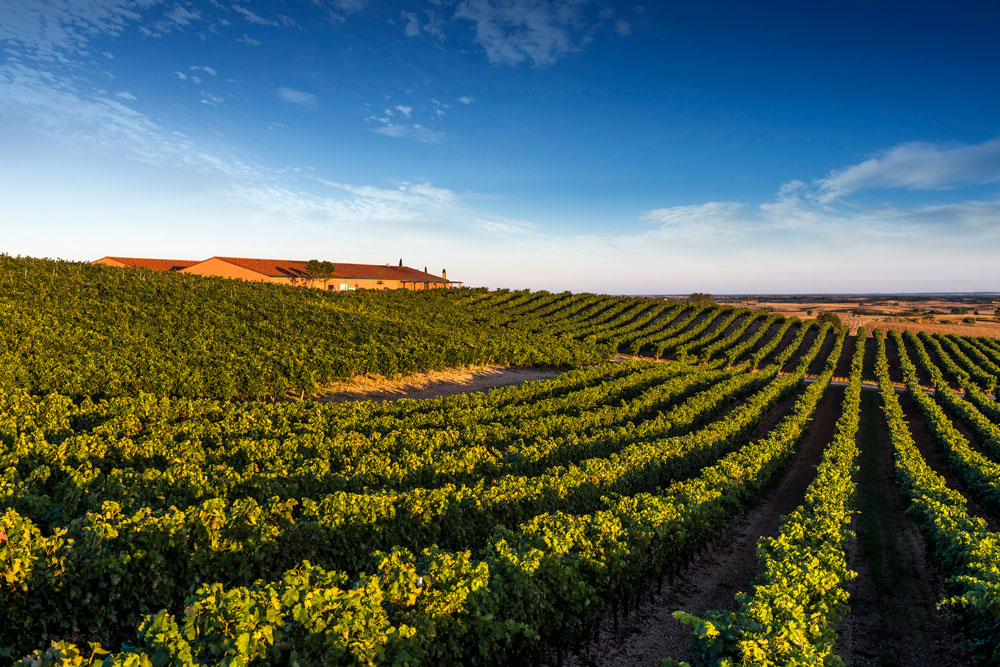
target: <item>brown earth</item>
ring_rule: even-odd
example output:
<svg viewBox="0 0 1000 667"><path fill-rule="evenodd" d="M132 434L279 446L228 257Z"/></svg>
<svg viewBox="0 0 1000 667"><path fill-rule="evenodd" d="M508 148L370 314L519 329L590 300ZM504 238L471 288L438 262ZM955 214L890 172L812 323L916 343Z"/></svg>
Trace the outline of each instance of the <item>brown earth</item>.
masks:
<svg viewBox="0 0 1000 667"><path fill-rule="evenodd" d="M375 376L364 376L348 381L326 385L313 399L322 402L340 403L364 400L378 402L404 398L427 399L485 390L497 387L523 383L530 380L551 379L562 373L561 369L507 367L495 365L486 365L420 373L394 379Z"/></svg>
<svg viewBox="0 0 1000 667"><path fill-rule="evenodd" d="M821 459L824 447L832 438L836 421L839 417L844 393L842 388L830 387L818 406L812 426L804 437L788 471L766 495L762 502L733 521L728 532L694 556L694 561L669 583L665 581L661 593L650 592L647 600L626 619L620 620L616 632L612 618L603 622L599 638L578 655L570 655L564 664L586 666L657 666L664 657L682 658L687 655L692 636L690 628L677 622L671 614L678 609L699 615L710 609L735 609L734 595L739 591L748 591L759 567L756 555L757 540L763 535L773 535L778 531L781 517L803 502L805 489L815 476L815 467Z"/></svg>
<svg viewBox="0 0 1000 667"><path fill-rule="evenodd" d="M887 429L881 417L878 395L873 392L864 392L858 438L859 455L855 504L857 512L852 527L858 537L847 544L847 566L859 575L847 584L849 610L842 620L835 651L849 667L881 667L919 665L936 665L942 667L960 667L968 663L966 657L959 653L951 636L954 631L951 621L934 607L943 594L940 578L927 558L925 544L914 521L905 514L905 502L896 484Z"/></svg>
<svg viewBox="0 0 1000 667"><path fill-rule="evenodd" d="M845 339L840 356L835 367L834 376L843 378L848 377L850 373L851 361L856 350L857 342L857 336L853 335L848 335Z"/></svg>
<svg viewBox="0 0 1000 667"><path fill-rule="evenodd" d="M796 351L789 358L781 370L784 372L793 372L797 366L804 352L810 350L818 335L818 333L814 328L807 332Z"/></svg>
<svg viewBox="0 0 1000 667"><path fill-rule="evenodd" d="M948 462L945 454L937 444L924 419L912 397L907 393L901 393L899 397L913 440L921 454L931 469L944 478L949 487L959 492L967 499L967 510L970 515L980 517L988 522L990 530L996 531L1000 525L996 516L986 510L958 477Z"/></svg>
<svg viewBox="0 0 1000 667"><path fill-rule="evenodd" d="M819 313L827 311L837 313L853 333L860 326L871 328L919 331L934 333L1000 338L1000 322L992 315L1000 304L995 298L991 304L975 304L944 298L929 300L908 300L904 298L890 298L883 300L856 300L835 298L830 300L774 301L763 298L722 299L718 301L739 307L767 309L789 317L798 317L804 320L816 317ZM895 314L917 307L948 313L935 315L928 321L915 316L900 316ZM949 313L952 308L969 308L969 314L963 315ZM963 317L976 317L976 324L966 324L961 321ZM853 313L857 308L875 313L863 315ZM973 310L978 311L978 315L971 314Z"/></svg>
<svg viewBox="0 0 1000 667"><path fill-rule="evenodd" d="M890 337L885 341L886 355L890 380L894 382L905 382L900 364L899 351L896 343L894 339ZM877 349L877 345L873 341L871 345L872 349ZM923 382L926 377L921 377L918 371L918 377Z"/></svg>
<svg viewBox="0 0 1000 667"><path fill-rule="evenodd" d="M771 364L778 355L789 345L799 332L800 326L792 325L785 333L782 339L776 347L761 360L759 367L763 368Z"/></svg>
<svg viewBox="0 0 1000 667"><path fill-rule="evenodd" d="M829 331L821 346L819 354L813 360L807 370L810 375L818 375L824 367L836 343L837 337L836 332ZM805 347L802 350L803 354L811 348ZM845 348L847 343L845 339Z"/></svg>

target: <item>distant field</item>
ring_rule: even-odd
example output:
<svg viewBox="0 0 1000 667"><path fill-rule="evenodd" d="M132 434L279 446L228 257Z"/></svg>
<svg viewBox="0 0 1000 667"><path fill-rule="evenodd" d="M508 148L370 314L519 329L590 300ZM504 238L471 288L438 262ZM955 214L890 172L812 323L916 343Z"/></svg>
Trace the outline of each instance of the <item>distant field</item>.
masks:
<svg viewBox="0 0 1000 667"><path fill-rule="evenodd" d="M908 300L904 298L895 298L887 300L864 300L782 301L751 299L724 300L725 303L740 307L767 309L789 317L812 318L821 312L828 311L837 313L853 332L860 326L899 331L925 331L935 333L1000 338L1000 321L993 315L1000 306L1000 299L971 303L964 300L932 299ZM952 309L965 309L967 313L952 313ZM962 322L967 317L974 318L974 323ZM859 315L857 311L871 311ZM927 311L938 311L927 316Z"/></svg>
<svg viewBox="0 0 1000 667"><path fill-rule="evenodd" d="M1000 374L1000 343L988 337L856 331L749 308L658 299L521 291L323 293L316 290L0 257L0 658L23 665L632 665L677 658L701 664L868 664L995 665L1000 646L1000 409L994 399Z"/></svg>

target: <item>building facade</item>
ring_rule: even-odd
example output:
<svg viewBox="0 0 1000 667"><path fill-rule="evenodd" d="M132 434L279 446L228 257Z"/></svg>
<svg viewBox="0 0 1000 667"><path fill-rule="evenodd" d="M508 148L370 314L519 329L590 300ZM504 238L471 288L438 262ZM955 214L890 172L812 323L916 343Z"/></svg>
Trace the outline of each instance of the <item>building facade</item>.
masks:
<svg viewBox="0 0 1000 667"><path fill-rule="evenodd" d="M463 283L456 281L449 281L444 271L438 276L405 266L334 263L333 277L315 277L307 270L305 261L225 257L215 256L203 261L142 259L107 256L92 263L115 266L132 266L160 270L168 270L191 274L261 282L296 285L331 291L347 291L359 289L389 290L400 289L422 290L427 289L460 288Z"/></svg>

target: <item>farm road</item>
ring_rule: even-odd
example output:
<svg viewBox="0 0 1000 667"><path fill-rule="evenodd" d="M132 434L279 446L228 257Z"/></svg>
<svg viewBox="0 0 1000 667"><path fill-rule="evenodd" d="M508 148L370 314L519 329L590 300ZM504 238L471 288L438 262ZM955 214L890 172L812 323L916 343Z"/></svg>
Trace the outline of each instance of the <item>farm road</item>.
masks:
<svg viewBox="0 0 1000 667"><path fill-rule="evenodd" d="M955 650L950 621L934 608L942 593L940 579L927 561L926 547L914 521L906 515L904 502L895 480L887 430L880 414L879 399L875 394L862 394L862 409L858 440L860 452L855 505L857 510L852 527L858 538L849 542L847 550L848 567L858 573L858 577L847 584L849 611L842 620L835 652L851 667L886 667L916 665L934 665L942 667L959 667L969 662Z"/></svg>
<svg viewBox="0 0 1000 667"><path fill-rule="evenodd" d="M819 404L812 423L787 471L771 489L762 502L734 520L729 531L696 555L691 565L683 570L668 586L665 581L662 593L651 593L649 599L619 624L619 629L615 633L611 619L606 619L601 629L601 636L579 655L569 655L564 665L586 667L609 666L613 667L656 666L665 657L683 658L687 656L692 636L690 628L677 622L671 615L677 609L699 614L711 609L735 609L735 593L749 590L758 570L756 548L759 537L777 534L781 517L802 503L806 488L813 479L824 449L832 438L836 422L840 415L844 393L843 387L830 387Z"/></svg>

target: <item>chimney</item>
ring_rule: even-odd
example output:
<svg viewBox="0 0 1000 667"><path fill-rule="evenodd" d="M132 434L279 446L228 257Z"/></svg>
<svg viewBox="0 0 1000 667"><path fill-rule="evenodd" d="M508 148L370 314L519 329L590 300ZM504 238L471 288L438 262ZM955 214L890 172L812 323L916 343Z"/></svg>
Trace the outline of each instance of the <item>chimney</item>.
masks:
<svg viewBox="0 0 1000 667"><path fill-rule="evenodd" d="M446 280L447 280L446 270L444 269L442 269L442 278Z"/></svg>

